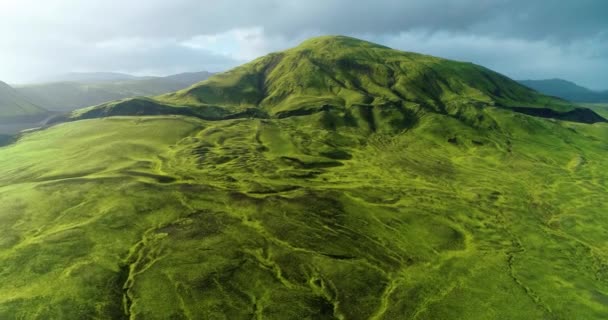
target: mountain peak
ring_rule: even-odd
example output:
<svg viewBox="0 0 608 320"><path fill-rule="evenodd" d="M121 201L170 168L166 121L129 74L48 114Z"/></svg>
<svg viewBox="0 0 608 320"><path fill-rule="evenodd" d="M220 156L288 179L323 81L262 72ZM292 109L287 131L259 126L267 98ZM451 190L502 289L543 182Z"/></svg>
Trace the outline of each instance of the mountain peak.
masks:
<svg viewBox="0 0 608 320"><path fill-rule="evenodd" d="M390 48L368 41L346 36L340 35L324 35L326 36L321 36L310 38L304 41L299 45L293 49L312 49L331 48L348 47L371 48L379 48L390 49Z"/></svg>

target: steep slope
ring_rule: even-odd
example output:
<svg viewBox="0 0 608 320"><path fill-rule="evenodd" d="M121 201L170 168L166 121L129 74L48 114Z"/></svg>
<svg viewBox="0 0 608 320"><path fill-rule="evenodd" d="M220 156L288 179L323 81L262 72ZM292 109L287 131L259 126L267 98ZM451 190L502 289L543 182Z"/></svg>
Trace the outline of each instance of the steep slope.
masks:
<svg viewBox="0 0 608 320"><path fill-rule="evenodd" d="M544 80L521 80L520 83L544 94L564 99L569 101L578 102L598 103L599 102L608 102L608 91L594 91L566 80L558 79L548 79Z"/></svg>
<svg viewBox="0 0 608 320"><path fill-rule="evenodd" d="M487 91L488 83L452 77L449 70L432 74L448 83L428 81L428 89L415 81L402 89L383 89L378 85L363 82L356 90L297 87L310 81L295 76L331 80L332 68L320 73L275 76L297 84L285 98L279 82L264 81L264 102L255 103L255 86L218 87L217 81L231 77L234 71L173 95L163 96L164 102L146 98L114 102L76 112L73 121L24 135L14 144L0 148L0 319L483 319L606 319L608 315L608 226L606 222L608 179L608 124L559 121L514 112L508 108L539 107L538 101L551 101L545 107L555 113L569 106L518 86ZM217 103L195 94L198 87L208 91ZM375 100L350 104L365 91ZM408 99L391 100L392 90L402 95L412 91ZM306 104L315 89L325 96ZM378 46L358 41L355 46L382 50ZM336 80L350 69L336 66ZM341 44L327 56L341 55ZM315 47L310 54L317 57L323 50ZM428 73L428 67L419 66L420 73ZM363 58L358 64L374 64Z"/></svg>
<svg viewBox="0 0 608 320"><path fill-rule="evenodd" d="M44 116L47 112L43 109L31 103L24 98L10 86L3 82L0 82L0 122L11 122L30 119Z"/></svg>
<svg viewBox="0 0 608 320"><path fill-rule="evenodd" d="M185 88L208 78L211 73L203 72L182 74L165 77L148 77L121 79L115 79L106 74L106 78L91 77L73 77L79 81L33 84L17 87L16 90L31 101L50 110L59 111L69 111L114 100L142 96L153 96Z"/></svg>

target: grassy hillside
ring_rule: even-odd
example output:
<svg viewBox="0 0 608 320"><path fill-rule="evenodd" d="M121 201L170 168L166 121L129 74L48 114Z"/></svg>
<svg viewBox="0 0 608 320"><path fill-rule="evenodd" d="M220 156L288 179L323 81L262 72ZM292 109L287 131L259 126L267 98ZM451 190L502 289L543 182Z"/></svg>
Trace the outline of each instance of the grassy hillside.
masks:
<svg viewBox="0 0 608 320"><path fill-rule="evenodd" d="M162 97L164 103L150 99L124 100L76 112L73 121L22 136L17 143L0 148L0 319L471 319L605 319L608 315L608 226L604 221L608 183L608 123L588 124L535 117L511 111L523 102L531 108L547 98L517 86L488 91L485 81L476 88L474 81L450 76L451 85L403 86L403 90L425 90L404 100L374 100L364 103L349 103L362 92L336 89L293 86L292 98L267 81L263 101L252 104L258 92L238 81L220 88L218 83L242 72L238 69L176 94ZM319 101L336 101L313 108L307 101L314 90L319 90ZM369 83L363 90L378 97L382 88ZM373 51L386 49L367 43L356 44ZM321 79L332 74L330 69L310 76ZM336 38L338 48L327 52L339 55L342 38ZM331 39L320 38L303 44L309 46ZM175 110L194 116L163 114ZM197 90L211 91L208 99ZM229 93L243 94L239 100Z"/></svg>
<svg viewBox="0 0 608 320"><path fill-rule="evenodd" d="M10 122L18 120L22 120L40 116L46 114L47 111L33 104L27 100L7 84L0 81L0 123L5 122Z"/></svg>
<svg viewBox="0 0 608 320"><path fill-rule="evenodd" d="M594 91L576 84L572 82L560 79L548 79L544 80L526 80L518 81L521 83L544 94L561 98L567 100L577 102L597 103L602 102L608 102L608 91Z"/></svg>
<svg viewBox="0 0 608 320"><path fill-rule="evenodd" d="M608 126L552 122L489 108L484 114L497 120L498 130L475 129L447 116L429 115L404 133L394 132L390 122L375 118L376 131L362 118L359 127L324 128L330 113L274 120L229 120L210 122L188 118L112 118L69 123L28 135L17 144L0 149L2 231L0 235L2 265L0 299L0 317L119 318L124 312L138 319L164 319L176 317L245 319L257 314L266 319L339 318L355 319L436 318L467 319L510 318L601 319L608 315L606 271L606 226L601 222L606 211L606 145Z"/></svg>
<svg viewBox="0 0 608 320"><path fill-rule="evenodd" d="M67 82L54 82L21 86L17 88L19 93L35 103L50 110L59 111L69 111L114 100L140 96L153 96L182 89L204 80L211 75L207 72L181 74L165 77L151 77L128 80L85 81Z"/></svg>

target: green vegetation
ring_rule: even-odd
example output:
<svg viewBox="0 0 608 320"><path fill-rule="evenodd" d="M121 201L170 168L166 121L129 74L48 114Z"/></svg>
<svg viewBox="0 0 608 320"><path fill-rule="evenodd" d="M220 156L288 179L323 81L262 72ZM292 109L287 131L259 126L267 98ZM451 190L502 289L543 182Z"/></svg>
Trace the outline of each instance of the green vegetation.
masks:
<svg viewBox="0 0 608 320"><path fill-rule="evenodd" d="M396 51L348 38L328 37L312 39L298 48L265 57L189 89L157 98L119 101L75 112L72 121L22 136L17 143L0 148L0 319L541 319L605 319L608 315L608 226L605 222L608 170L608 123L587 124L534 117L507 109L524 106L571 112L573 107L518 86L510 80L481 67ZM406 71L391 73L381 67L382 56L389 65ZM345 59L352 48L359 60Z"/></svg>

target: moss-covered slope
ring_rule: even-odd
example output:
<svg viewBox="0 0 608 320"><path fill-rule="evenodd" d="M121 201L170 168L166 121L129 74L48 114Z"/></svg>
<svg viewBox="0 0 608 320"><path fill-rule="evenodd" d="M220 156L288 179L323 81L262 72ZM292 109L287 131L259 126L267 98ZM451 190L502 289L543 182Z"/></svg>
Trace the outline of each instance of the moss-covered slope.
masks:
<svg viewBox="0 0 608 320"><path fill-rule="evenodd" d="M395 120L383 112L372 112L348 126L350 115L333 110L279 119L244 119L208 121L183 116L121 117L76 121L26 135L17 143L0 150L0 318L103 319L393 319L604 319L608 314L608 286L605 211L608 126L548 121L490 107L480 112L495 125L486 129L446 115L426 114L405 130L387 130Z"/></svg>

